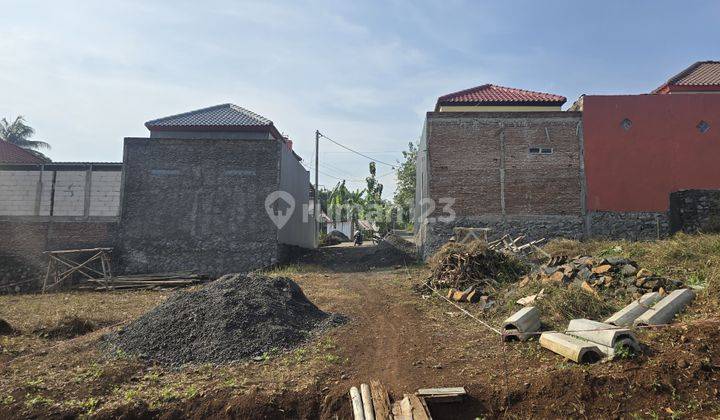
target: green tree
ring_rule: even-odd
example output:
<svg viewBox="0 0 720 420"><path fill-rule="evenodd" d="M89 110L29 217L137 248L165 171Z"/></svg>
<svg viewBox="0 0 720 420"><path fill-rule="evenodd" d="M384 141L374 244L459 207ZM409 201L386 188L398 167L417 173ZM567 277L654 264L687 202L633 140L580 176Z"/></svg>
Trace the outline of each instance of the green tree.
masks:
<svg viewBox="0 0 720 420"><path fill-rule="evenodd" d="M394 197L394 202L397 208L402 210L403 214L402 220L410 220L410 209L414 206L414 202L416 183L416 162L418 151L418 146L412 142L408 142L408 151L403 151L403 162L398 161L399 165L396 175L397 177L397 188Z"/></svg>
<svg viewBox="0 0 720 420"><path fill-rule="evenodd" d="M4 117L0 122L0 139L2 140L18 146L29 151L34 154L43 158L49 160L45 155L37 149L50 149L50 145L46 142L37 140L31 140L36 131L27 124L23 116L19 116L11 123Z"/></svg>

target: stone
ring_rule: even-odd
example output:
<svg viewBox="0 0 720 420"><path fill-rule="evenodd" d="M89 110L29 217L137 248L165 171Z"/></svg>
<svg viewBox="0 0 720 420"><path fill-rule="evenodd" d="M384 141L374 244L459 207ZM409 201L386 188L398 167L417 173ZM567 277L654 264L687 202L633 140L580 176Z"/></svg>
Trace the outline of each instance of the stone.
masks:
<svg viewBox="0 0 720 420"><path fill-rule="evenodd" d="M631 264L626 264L621 267L620 272L623 276L632 276L636 274L638 270L636 267Z"/></svg>
<svg viewBox="0 0 720 420"><path fill-rule="evenodd" d="M603 264L592 269L592 272L596 274L602 274L606 273L612 269L612 265L608 264Z"/></svg>
<svg viewBox="0 0 720 420"><path fill-rule="evenodd" d="M592 276L592 272L589 268L585 267L584 267L580 269L577 274L578 277L584 280L588 280Z"/></svg>
<svg viewBox="0 0 720 420"><path fill-rule="evenodd" d="M550 276L546 278L543 282L557 283L561 283L561 284L565 282L567 278L565 274L561 271L557 271Z"/></svg>
<svg viewBox="0 0 720 420"><path fill-rule="evenodd" d="M643 268L638 271L637 270L636 277L638 278L645 277L649 277L653 275L653 274L650 270Z"/></svg>
<svg viewBox="0 0 720 420"><path fill-rule="evenodd" d="M582 289L589 293L593 294L594 296L598 296L598 292L587 282L583 282L581 288L582 286Z"/></svg>
<svg viewBox="0 0 720 420"><path fill-rule="evenodd" d="M606 259L607 263L612 265L615 266L620 265L624 265L629 263L629 260L625 258L621 257L607 257Z"/></svg>

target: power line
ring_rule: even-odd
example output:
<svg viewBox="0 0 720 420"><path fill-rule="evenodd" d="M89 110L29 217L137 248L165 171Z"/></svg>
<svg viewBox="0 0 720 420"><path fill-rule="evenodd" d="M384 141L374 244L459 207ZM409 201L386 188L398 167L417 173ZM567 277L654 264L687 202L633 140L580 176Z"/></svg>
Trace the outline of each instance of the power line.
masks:
<svg viewBox="0 0 720 420"><path fill-rule="evenodd" d="M341 147L349 151L366 158L374 162L382 164L391 167L391 168L395 169L395 165L373 158L348 147L332 139L321 133L318 133L320 136Z"/></svg>

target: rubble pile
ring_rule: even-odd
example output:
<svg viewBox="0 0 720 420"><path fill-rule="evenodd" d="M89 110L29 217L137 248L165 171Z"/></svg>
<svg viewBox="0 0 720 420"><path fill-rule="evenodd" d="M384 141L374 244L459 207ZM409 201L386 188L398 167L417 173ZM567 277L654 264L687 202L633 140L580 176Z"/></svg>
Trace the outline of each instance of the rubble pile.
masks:
<svg viewBox="0 0 720 420"><path fill-rule="evenodd" d="M521 287L532 281L538 281L545 284L574 285L594 294L609 293L614 295L627 294L637 298L645 293L655 291L663 291L667 292L683 287L683 282L655 275L651 271L639 267L636 262L622 257L603 257L580 256L572 259L565 257L554 257L547 263L523 278L519 283Z"/></svg>

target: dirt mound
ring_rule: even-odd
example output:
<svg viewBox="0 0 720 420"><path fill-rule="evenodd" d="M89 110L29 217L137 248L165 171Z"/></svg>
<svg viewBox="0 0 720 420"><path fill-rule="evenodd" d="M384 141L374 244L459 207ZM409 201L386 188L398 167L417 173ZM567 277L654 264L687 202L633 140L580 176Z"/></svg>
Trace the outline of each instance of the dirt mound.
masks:
<svg viewBox="0 0 720 420"><path fill-rule="evenodd" d="M61 340L68 339L87 334L98 329L99 327L94 321L76 316L66 316L58 321L54 325L41 327L35 330L34 333L44 338L56 340Z"/></svg>
<svg viewBox="0 0 720 420"><path fill-rule="evenodd" d="M308 338L312 331L327 325L335 325L342 322L342 317L323 312L307 299L298 285L289 278L236 274L226 276L195 291L178 292L154 309L137 319L123 330L109 338L113 345L127 352L167 365L179 365L193 362L204 363L208 362L223 363L260 355L271 350L291 348Z"/></svg>
<svg viewBox="0 0 720 420"><path fill-rule="evenodd" d="M328 235L328 237L332 237L340 241L341 242L345 242L350 241L349 237L340 231L336 230L332 230Z"/></svg>
<svg viewBox="0 0 720 420"><path fill-rule="evenodd" d="M2 319L0 319L0 336L12 335L16 332L12 326L6 321Z"/></svg>
<svg viewBox="0 0 720 420"><path fill-rule="evenodd" d="M474 241L466 243L450 242L441 247L431 258L429 263L432 273L430 280L431 285L437 288L452 288L461 290L482 285L514 281L527 272L528 268L525 263L513 256L488 249L485 243L481 241Z"/></svg>
<svg viewBox="0 0 720 420"><path fill-rule="evenodd" d="M417 249L415 244L403 238L396 234L392 233L389 233L379 242L378 247L380 249L392 249L397 250L409 255L417 257Z"/></svg>

